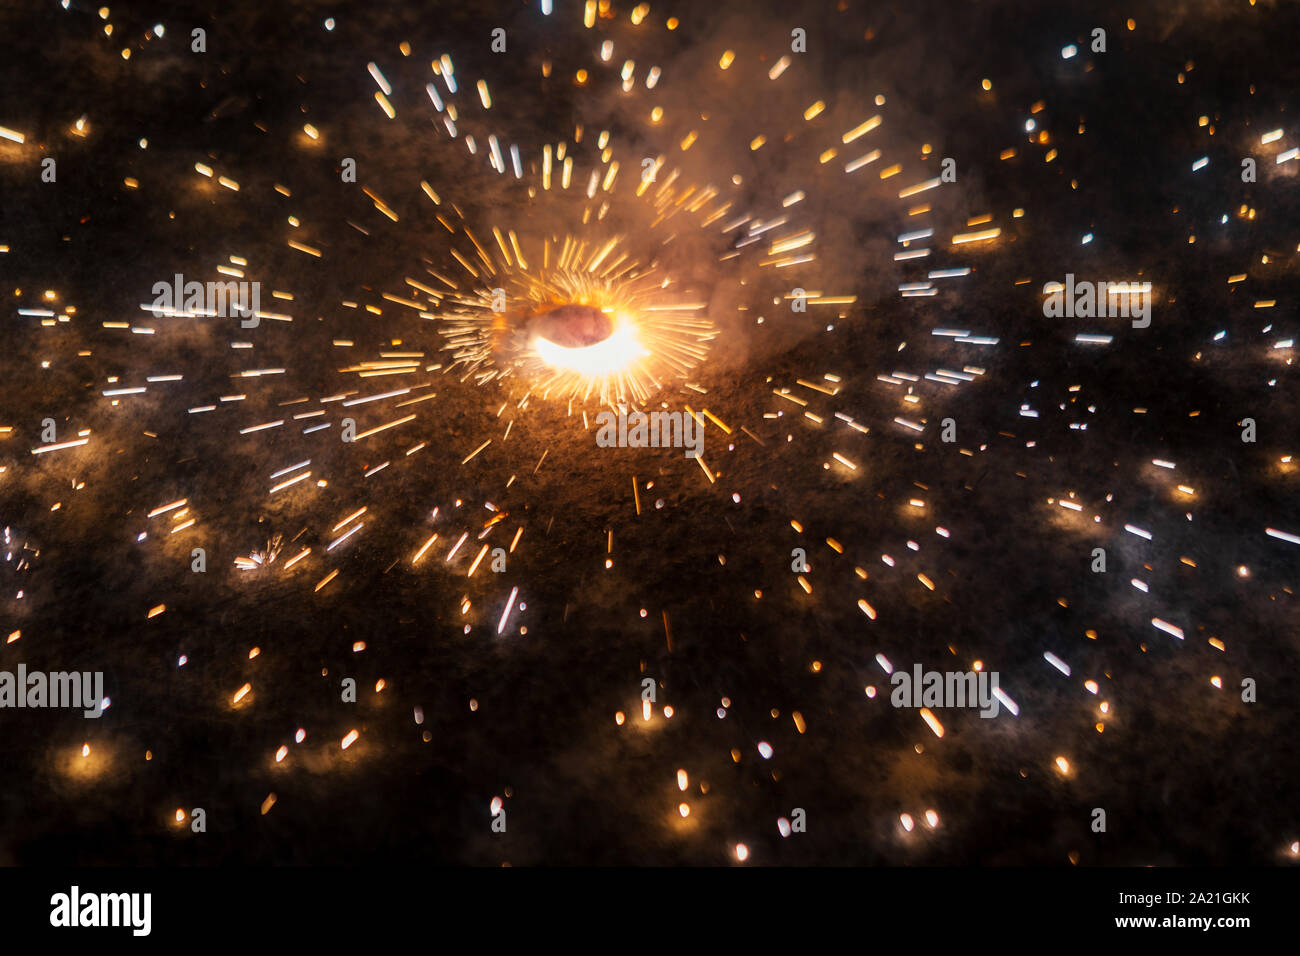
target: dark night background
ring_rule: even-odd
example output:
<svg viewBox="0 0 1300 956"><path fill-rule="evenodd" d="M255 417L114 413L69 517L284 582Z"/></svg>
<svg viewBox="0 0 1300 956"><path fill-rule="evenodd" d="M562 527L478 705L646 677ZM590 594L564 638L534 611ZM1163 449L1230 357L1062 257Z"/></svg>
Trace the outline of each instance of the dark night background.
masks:
<svg viewBox="0 0 1300 956"><path fill-rule="evenodd" d="M34 550L30 570L0 569L1 668L104 670L111 709L97 722L63 711L0 711L0 863L13 864L440 862L460 864L729 864L743 842L752 864L1284 864L1300 831L1296 798L1297 546L1263 534L1266 526L1299 534L1294 350L1272 345L1296 332L1298 163L1273 164L1300 136L1289 100L1300 87L1300 6L1246 3L656 3L634 31L626 3L588 32L573 0L543 18L534 4L135 3L96 8L25 0L0 9L0 125L25 133L23 146L0 139L1 426L0 523ZM534 404L501 442L503 392L439 372L418 421L353 447L296 429L238 435L292 399L407 386L338 372L387 348L439 350L435 325L381 297L411 293L402 278L450 268L449 237L418 185L425 179L469 221L540 234L579 228L581 197L528 192L447 137L422 89L440 53L454 57L465 130L518 143L534 178L542 144L606 128L631 177L641 156L669 152L687 179L728 187L736 208L767 217L794 188L820 254L798 284L859 299L843 313L772 306L793 282L746 259L719 263L727 237L684 226L663 261L708 295L722 335L693 379L708 395L672 388L670 400L708 408L736 431L706 433L713 485L675 451L596 448L561 405ZM878 652L898 667L996 669L1020 716L941 712L942 740L911 711L891 708ZM295 316L245 332L228 320L153 319L138 306L175 273L207 279L233 254L246 258L266 308ZM1043 318L1040 288L1065 277L1155 282L1152 324ZM486 544L526 529L504 575L408 559L434 530L440 550L491 517L485 501L510 513ZM886 123L862 141L886 157L852 178L817 152L876 111ZM288 573L239 573L232 560L303 529L313 557ZM986 371L959 389L921 379L916 409L876 376L966 366ZM329 485L268 498L269 473L306 458ZM896 286L953 264L975 270L927 299L899 298ZM920 265L893 261L899 232L934 225L936 254ZM763 75L795 25L808 30L809 50L779 83ZM991 244L956 248L939 240L989 211L1003 234ZM611 222L654 255L643 208L611 198ZM33 457L44 417L65 437L92 428L88 448ZM184 496L199 522L173 538L148 511ZM897 190L934 175L943 156L957 159L958 181L907 202ZM366 504L366 529L325 562L333 524ZM112 404L101 392L172 371L186 379ZM74 321L48 329L16 310L72 304ZM370 61L393 83L394 122L376 108ZM643 676L659 682L654 721L642 725L639 694ZM513 586L527 606L498 637L495 623ZM997 347L958 346L932 328L998 337ZM710 137L685 154L675 146L700 113ZM834 398L795 385L830 372L843 379ZM782 838L776 820L805 808L809 832ZM637 60L635 101L618 92L617 65ZM789 569L794 547L808 549L810 596ZM772 393L786 386L810 403L819 427ZM205 834L174 823L175 809L205 808ZM241 407L186 414L228 392L247 392ZM240 368L286 367L277 379L232 381ZM199 161L240 183L237 194L194 172ZM492 833L489 802L503 796L509 831ZM664 68L656 99L639 83L650 63ZM101 327L102 320L156 326L152 337ZM1108 348L1074 344L1088 330L1116 335ZM486 77L494 104L485 118L472 86ZM400 214L396 223L376 213L364 185ZM943 417L957 421L957 445L934 437ZM338 181L343 156L357 159L357 185ZM798 113L816 98L829 106L823 124ZM1092 548L1107 548L1108 574L1089 572ZM339 701L340 678L357 679L358 703ZM39 181L45 155L58 158L58 183ZM1240 160L1258 158L1259 182L1241 182ZM207 549L208 572L190 573L192 547ZM207 30L207 53L189 52L191 28ZM1032 115L1051 143L1031 143L1023 125ZM1150 626L1155 617L1183 627L1183 642ZM897 415L926 421L924 436L892 424ZM495 26L507 29L509 53L489 51ZM319 260L287 248L290 237L324 250ZM1258 703L1240 701L1241 678L1258 681ZM1107 29L1107 53L1088 52L1095 26ZM1048 650L1072 665L1069 679L1043 661ZM1243 416L1258 422L1258 442L1240 441ZM871 429L860 435L832 418L839 410ZM1107 833L1089 830L1094 807L1107 810ZM1081 515L1047 503L1075 492ZM667 113L663 129L644 122L654 103ZM838 450L860 468L822 467ZM398 416L360 408L368 427Z"/></svg>

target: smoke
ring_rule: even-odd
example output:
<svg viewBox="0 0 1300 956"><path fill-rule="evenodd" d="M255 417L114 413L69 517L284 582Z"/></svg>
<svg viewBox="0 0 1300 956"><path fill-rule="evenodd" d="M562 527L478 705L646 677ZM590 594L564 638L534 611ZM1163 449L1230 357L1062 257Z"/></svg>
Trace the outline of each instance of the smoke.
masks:
<svg viewBox="0 0 1300 956"><path fill-rule="evenodd" d="M346 143L364 142L363 167L378 163L408 196L420 180L438 183L481 239L495 226L516 231L527 250L570 234L596 245L619 234L635 257L671 282L664 295L709 301L709 315L721 332L713 344L710 365L725 369L785 352L832 321L851 320L897 296L896 237L909 226L899 188L938 176L947 141L943 121L962 58L962 30L933 31L934 16L972 16L932 5L791 8L784 4L723 1L683 12L677 29L666 29L667 10L655 9L637 26L623 9L585 29L573 8L543 18L533 9L460 13L455 42L428 39L428 27L392 10L366 22L372 52L379 37L413 37L411 57L373 54L400 103L397 122L375 124L373 104L355 96L358 54L333 123ZM958 182L925 195L938 231L980 205L980 174L962 167ZM430 262L444 261L448 238L434 220L435 208L416 205L405 225L409 244L425 246ZM857 297L854 306L795 313L789 300L796 288L825 295ZM491 170L486 160L490 135L504 154L517 145L525 177ZM457 109L454 139L421 90L429 81ZM430 62L446 51L455 63L456 97L430 71ZM496 26L506 31L507 51L492 54L488 38ZM803 234L812 241L783 255L773 243ZM480 108L474 89L481 78L492 93L492 109ZM878 115L880 125L845 144L845 134ZM880 159L847 173L846 164L877 151ZM551 190L536 187L549 151ZM634 196L646 168L654 169L654 182ZM611 192L603 188L612 163L619 164ZM566 159L572 165L569 187L560 186ZM901 164L899 175L881 178L883 168Z"/></svg>

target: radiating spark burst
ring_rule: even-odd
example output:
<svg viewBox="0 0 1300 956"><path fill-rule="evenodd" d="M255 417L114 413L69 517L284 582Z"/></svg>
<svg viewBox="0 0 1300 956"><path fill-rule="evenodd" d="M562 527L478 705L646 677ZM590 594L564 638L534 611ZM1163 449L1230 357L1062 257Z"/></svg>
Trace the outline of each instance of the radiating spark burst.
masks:
<svg viewBox="0 0 1300 956"><path fill-rule="evenodd" d="M671 381L681 380L706 357L708 343L717 333L709 320L698 316L707 303L673 302L664 293L671 280L658 278L653 269L642 270L613 239L590 251L586 243L567 238L558 244L557 267L549 272L531 273L524 264L501 269L495 276L503 285L478 289L474 297L447 296L452 306L439 314L452 369L462 367L481 384L513 374L524 386L521 404L533 393L544 399L595 401L601 405L644 403ZM540 258L547 262L551 256L549 240ZM522 303L509 312L506 303Z"/></svg>

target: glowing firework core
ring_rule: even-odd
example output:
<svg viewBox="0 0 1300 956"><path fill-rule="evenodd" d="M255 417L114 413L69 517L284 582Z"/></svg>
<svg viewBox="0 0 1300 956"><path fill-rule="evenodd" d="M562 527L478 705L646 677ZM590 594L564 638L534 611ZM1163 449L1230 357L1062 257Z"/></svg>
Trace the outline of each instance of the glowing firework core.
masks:
<svg viewBox="0 0 1300 956"><path fill-rule="evenodd" d="M681 380L704 359L716 329L706 315L707 301L683 301L671 278L636 262L611 238L593 252L586 242L565 238L555 266L530 271L521 249L518 263L490 261L497 285L485 284L469 293L446 296L439 334L448 339L443 349L452 353L452 366L463 364L482 384L507 376L541 397L573 402L591 399L603 406L642 403L669 384ZM539 254L530 251L527 258L545 263L555 254L546 240ZM516 307L504 312L499 308L501 292Z"/></svg>
<svg viewBox="0 0 1300 956"><path fill-rule="evenodd" d="M551 367L590 376L616 374L624 370L638 359L650 354L637 340L635 324L596 308L584 305L564 305L536 317L533 328L534 338L533 347L544 362Z"/></svg>

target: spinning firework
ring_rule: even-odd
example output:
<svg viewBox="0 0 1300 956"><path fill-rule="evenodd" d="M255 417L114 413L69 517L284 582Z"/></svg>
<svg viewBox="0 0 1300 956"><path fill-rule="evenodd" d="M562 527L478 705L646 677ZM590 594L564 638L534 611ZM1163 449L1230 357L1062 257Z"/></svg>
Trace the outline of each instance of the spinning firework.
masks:
<svg viewBox="0 0 1300 956"><path fill-rule="evenodd" d="M523 404L535 389L544 398L596 400L601 404L644 402L670 382L684 377L705 358L713 329L709 321L694 316L705 304L665 304L662 293L671 280L657 280L653 272L639 272L635 263L625 264L626 254L617 256L607 268L602 265L618 247L614 239L587 257L582 243L565 243L556 272L529 275L526 261L520 258L516 270L505 273L514 295L501 286L480 290L475 299L454 299L454 307L442 313L452 369L461 364L481 385L515 371L531 385L519 403ZM505 312L507 300L526 303L513 314ZM551 257L548 243L542 255L544 264Z"/></svg>

